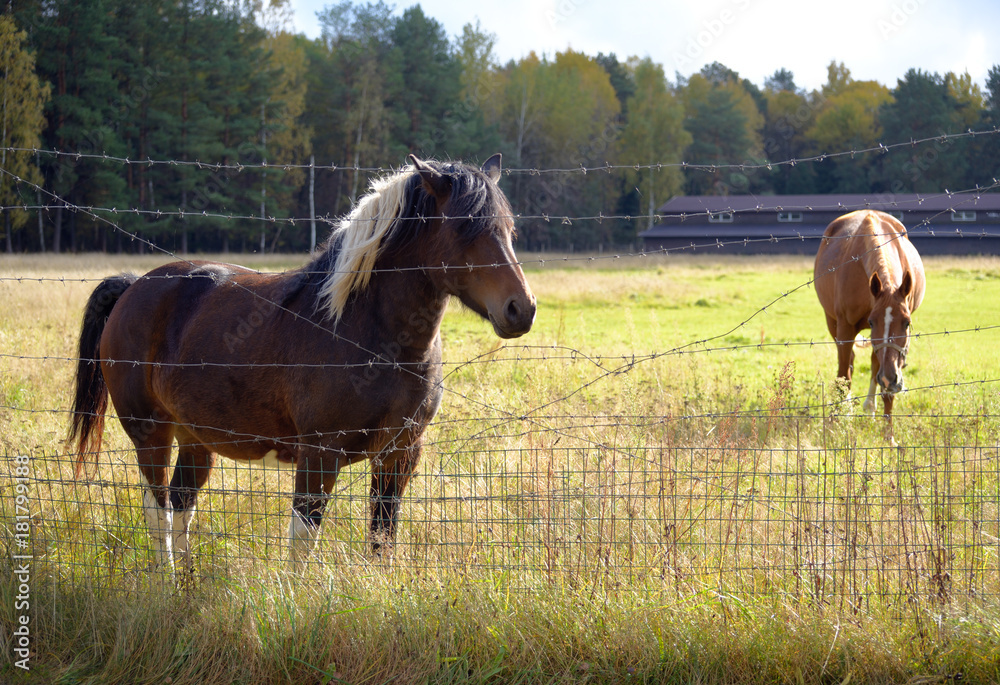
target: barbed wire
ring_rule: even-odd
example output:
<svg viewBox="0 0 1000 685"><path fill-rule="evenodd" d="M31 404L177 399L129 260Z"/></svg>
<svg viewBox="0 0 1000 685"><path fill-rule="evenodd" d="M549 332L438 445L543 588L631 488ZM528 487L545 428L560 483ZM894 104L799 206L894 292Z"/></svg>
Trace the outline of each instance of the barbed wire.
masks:
<svg viewBox="0 0 1000 685"><path fill-rule="evenodd" d="M892 558L904 601L943 578L928 559L934 554L951 555L955 588L969 586L967 597L997 596L981 577L995 570L996 516L975 509L993 507L990 491L975 491L978 474L1000 472L1000 450L992 428L978 429L1000 423L992 402L1000 378L959 378L907 388L905 393L920 401L930 394L983 395L980 410L963 412L944 406L894 414L897 421L976 422L976 438L970 449L918 433L902 448L858 445L855 435L826 444L828 419L852 415L865 397L838 396L817 380L785 398L734 398L733 407L708 407L674 397L662 411L607 411L586 396L570 401L601 382L616 383L642 365L672 357L836 345L832 339L746 343L724 339L814 281L810 279L771 298L726 332L643 354L600 354L566 345L497 345L469 359L440 362L448 378L468 367L558 361L581 365L585 371L547 400L530 396L518 407L444 387L463 409L430 422L422 471L423 490L411 486L405 496L408 505L427 504L425 513L402 516L410 528L427 527L404 542L423 563L448 546L462 550L464 568L501 565L505 574L526 569L557 572L574 561L568 550L600 545L595 557L608 578L626 571L679 578L690 569L689 579L711 578L712 592L724 592L723 574L786 569L803 585L824 583L831 568L833 591L814 590L817 597L850 596L851 588L837 589L838 564L871 564L848 581L864 595ZM81 564L84 557L61 558L61 547L91 543L82 510L93 514L93 547L102 564L135 542L119 540L109 523L138 506L136 497L148 487L136 478L132 446L110 445L102 452L118 462L129 461L128 478L111 477L99 470L80 480L60 476L78 455L47 438L23 446L40 467L30 475L38 505L37 528L51 545L37 564ZM207 498L280 496L285 514L290 494L256 478L247 487L227 481L201 490L211 522L196 532L200 553L217 540L224 541L223 563L248 555L245 515L265 516L252 507ZM262 454L275 444L290 449L347 431L276 437L162 420L185 430L212 429L219 438L209 446L260 444ZM374 364L405 365L356 345L372 358L367 364L201 363L174 364L118 360L152 368L221 366L244 369L283 367L356 369ZM970 481L972 490L948 500L946 543L937 541L938 490L902 481L913 474L946 482L950 499L953 474ZM686 247L603 255L542 256L517 262L540 267L683 253ZM129 211L80 206L101 225L141 241L163 256L190 263L188 256L180 256L120 227L116 220ZM74 413L67 407L38 407L4 397L0 416L70 418ZM338 481L331 495L352 498L367 512L366 469L357 469ZM1000 327L989 322L974 327L912 333L914 341L945 335L978 342ZM499 547L556 550L550 558L509 555L472 559L483 538ZM792 236L735 239L690 246L701 249L819 238L799 231ZM20 355L4 349L0 359L49 365L87 361L71 355ZM2 283L85 283L102 279L13 275L0 277ZM635 219L629 216L551 217L543 214L514 218L572 222ZM786 431L773 439L757 440L757 425L771 420L788 422ZM534 175L625 169L610 167L507 171ZM999 185L937 195L966 203ZM33 209L75 208L51 192ZM679 544L712 562L675 561ZM439 525L472 530L445 540L432 532ZM689 512L656 508L676 506L681 489L690 489ZM741 432L724 429L733 420L759 423ZM688 440L646 439L673 433L698 435ZM885 492L868 493L869 481L886 479ZM800 442L797 430L811 425L823 428ZM903 543L891 537L894 516L903 532ZM214 220L256 219L234 215L203 215ZM310 322L337 339L336 327ZM509 479L501 488L488 482L498 474ZM0 499L4 540L8 506ZM9 488L9 473L0 476L0 494ZM230 529L224 518L233 513L242 518ZM703 169L750 168L745 165L710 165ZM854 512L855 536L851 543L851 506L864 512ZM855 449L849 459L838 461L839 450ZM982 228L971 237L1000 237ZM578 452L589 456L581 463L568 464ZM939 231L930 219L916 225ZM970 237L970 232L956 226L955 236ZM710 520L724 533L706 532ZM338 535L336 526L325 525L326 535ZM899 507L886 516L877 506ZM296 224L304 219L264 218ZM617 438L631 429L641 437ZM93 496L91 487L113 489ZM914 400L902 408L932 404ZM872 521L887 532L871 533ZM843 434L856 427L845 421ZM560 529L549 538L546 527Z"/></svg>
<svg viewBox="0 0 1000 685"><path fill-rule="evenodd" d="M635 252L623 251L597 255L591 254L564 254L518 259L510 263L523 267L536 265L540 267L555 264L571 264L673 255L681 253L703 251L712 248L719 250L730 247L818 240L824 236L817 234L796 233L785 237L772 235L759 238L741 238L729 240L716 239L711 242L700 243L692 242L688 245L673 247L665 247ZM0 282L10 281L21 283L85 283L102 281L106 277L57 277L16 275L12 276L0 275ZM364 272L374 274L383 272L438 271L478 269L493 269L500 265L496 263L479 265L445 266L393 267L389 269L371 269ZM971 231L955 227L948 237L971 239L1000 238L1000 226L996 233L985 230ZM167 275L143 275L148 279L188 279L196 277L189 274L171 274ZM326 271L312 271L304 268L295 270L302 275L321 275L330 273ZM265 275L276 275L288 272L251 269L255 273ZM252 254L236 254L252 261L260 256ZM276 256L283 259L292 259L297 255L281 253ZM192 262L169 252L165 252L166 256L175 257L179 261ZM847 236L832 236L830 241L847 240ZM874 233L878 237L892 234ZM355 271L344 271L341 273L358 273Z"/></svg>
<svg viewBox="0 0 1000 685"><path fill-rule="evenodd" d="M901 199L902 195L894 193L875 193L856 205L847 205L839 200L835 203L784 204L776 205L764 202L765 195L750 195L759 199L755 207L719 207L693 212L655 212L651 214L630 214L564 215L536 214L484 215L488 218L516 221L537 220L571 226L575 222L632 221L641 220L659 223L669 219L685 220L699 216L711 216L721 211L737 215L799 210L818 211L849 211L861 209L888 209L893 207L910 206L909 202ZM61 202L57 204L20 204L0 205L0 211L12 210L27 211L52 211L64 209L92 214L100 213L115 216L129 215L181 219L205 218L232 221L248 221L273 224L284 223L292 226L315 221L334 226L340 225L347 217L336 219L328 216L308 217L282 217L271 215L266 216L177 209L149 209L105 207L72 204ZM1000 189L1000 180L994 179L991 184L974 188L916 195L919 203L946 198L957 202L935 215L940 217L945 213L980 201L983 194ZM429 220L472 219L477 218L472 216L455 216L442 214L423 217ZM924 219L908 228L930 226L928 220ZM12 175L17 182L24 182L22 178ZM958 225L955 230L961 232L962 228Z"/></svg>
<svg viewBox="0 0 1000 685"><path fill-rule="evenodd" d="M502 345L469 359L458 361L443 360L434 366L455 368L447 372L453 374L468 366L509 362L516 363L536 361L585 361L604 371L614 372L606 366L611 363L632 365L674 356L709 354L720 352L761 351L771 348L822 347L836 346L840 342L827 338L819 340L736 343L711 347L705 346L710 339L700 340L661 352L621 354L591 354L569 346L559 345ZM0 359L27 361L78 363L83 362L106 362L110 364L159 369L185 368L196 369L221 368L256 369L278 368L345 369L371 368L373 362L332 363L276 362L165 362L130 359L94 358L64 355L30 355L0 352ZM1000 330L1000 324L936 331L909 333L911 340L918 341L922 338L949 336ZM383 364L402 367L425 365L415 362L382 362ZM517 351L538 351L537 356L519 353L513 356L499 356L501 352ZM855 343L863 346L870 343L869 338L859 337ZM720 335L725 337L734 331ZM550 354L553 350L560 354Z"/></svg>
<svg viewBox="0 0 1000 685"><path fill-rule="evenodd" d="M466 443L488 435L497 438L514 438L537 432L558 432L579 426L572 424L561 426L541 423L547 421L584 421L587 428L601 427L600 419L608 421L605 427L623 426L648 427L681 422L727 418L779 418L787 420L817 420L864 401L865 396L845 396L822 402L797 405L785 404L693 413L641 414L589 412L585 414L540 414L541 410L563 402L565 398L526 412L497 411L497 417L476 416L432 421L427 426L437 428L494 421L478 433L442 441ZM321 431L280 436L234 431L223 427L162 418L148 420L152 423L197 431L208 431L225 434L226 438L203 443L207 446L255 444L267 445L271 443L292 447L306 446L350 456L360 456L368 453L318 445L315 441L332 436L367 435L376 430L390 432L403 428L407 425ZM1000 378L954 380L905 388L900 394L914 394L942 390L1000 385ZM121 421L129 418L110 413L77 412L69 408L37 408L0 403L0 409L25 414L73 415L79 414ZM945 420L963 418L998 420L1000 415L987 412L967 413L948 413L935 410L929 413L907 412L895 414L896 418ZM535 429L509 434L490 432L512 423L538 423ZM617 374L613 372L592 380L589 384ZM574 439L588 441L585 436L564 434ZM594 441L595 445L612 448L601 441ZM433 445L442 443L431 441L424 444ZM120 451L131 453L131 447ZM97 453L83 452L90 457ZM1000 450L999 443L992 448Z"/></svg>
<svg viewBox="0 0 1000 685"><path fill-rule="evenodd" d="M333 329L311 317L303 316L289 309L280 303L264 297L240 283L233 280L233 286L247 293L252 297L260 300L282 312L291 315L295 321L303 321L325 333L330 335L332 340L339 340L355 348L362 353L370 355L372 362L386 363L393 368L410 375L420 380L424 380L421 374L411 369L400 366L396 360L385 357L381 352L370 350L356 341L339 335L336 331L336 323ZM158 246L151 242L126 231L116 224L105 218L91 213L94 218L108 225L114 229L141 241L157 251L172 257L191 266L195 266L194 262L184 257ZM442 386L443 392L457 394L470 403L486 408L492 408L487 404L477 399L470 398L450 388ZM39 192L55 197L53 193L31 182L27 182ZM0 166L0 174L13 175L5 169Z"/></svg>
<svg viewBox="0 0 1000 685"><path fill-rule="evenodd" d="M638 164L612 164L608 162L602 165L554 168L504 168L503 174L524 174L536 176L555 173L579 173L584 174L601 171L608 172L619 170L639 171L676 168L711 171L734 169L745 171L795 165L874 153L886 153L892 150L907 147L914 148L925 144L1000 134L1000 126L989 129L974 130L970 128L962 132L946 133L894 143L880 142L871 146L835 152L823 152L799 158L790 158L785 160L727 164L715 163L681 162ZM183 166L212 171L277 170L302 170L309 169L366 173L398 172L399 168L362 166L355 164L315 164L269 163L212 162L197 160L177 160L133 159L100 153L88 153L77 151L64 151L42 148L9 146L0 147L0 151L15 153L26 153L81 160L96 160L128 165L157 166Z"/></svg>
<svg viewBox="0 0 1000 685"><path fill-rule="evenodd" d="M335 339L348 342L367 354L370 354L372 363L385 364L397 369L419 376L417 372L409 370L402 366L395 360L384 357L380 352L368 350L356 342L337 335L335 331L317 322L290 311L279 303L271 301L266 298L260 298L277 308L293 315L297 320L302 319L329 334ZM192 262L129 232L104 217L90 213L95 218L107 224L116 230L138 239L147 244L153 249L168 255L188 264L192 264ZM452 389L447 386L443 386L444 392L457 395L469 403L485 408L495 409L488 404ZM625 369L631 369L635 364L634 360L606 374L611 375L620 373ZM581 391L585 388L599 381L603 377L598 377L565 397L567 399ZM39 191L54 197L54 194L32 183L27 182ZM505 414L508 418L517 418L519 414L508 411L501 411L497 413ZM534 412L520 413L521 420L526 419ZM242 286L241 287L255 297L261 297ZM558 400L544 404L540 409L553 404ZM4 169L0 168L0 172L10 174ZM260 436L248 436L249 440ZM289 445L294 446L297 442ZM446 269L450 267L440 267ZM185 427L190 428L194 425ZM470 440L474 437L470 436Z"/></svg>
<svg viewBox="0 0 1000 685"><path fill-rule="evenodd" d="M794 288L781 294L752 313L745 319L730 329L716 335L688 343L665 353L637 357L633 355L631 359L625 360L616 367L612 369L601 367L603 373L560 397L551 400L523 414L523 416L530 416L534 413L554 404L565 401L607 377L629 372L637 365L660 357L693 347L703 347L713 341L725 338L746 325L756 317L765 312L779 301L795 292L812 284L815 279L810 279ZM408 370L398 362L387 358L379 352L367 350L353 341L348 341L362 351L371 356L369 364L385 364L404 371ZM334 331L317 322L309 320L310 323L330 334L336 339L346 340L337 335ZM167 250L154 246L150 241L145 241L152 247L179 260L191 264L190 260L179 257ZM119 231L132 235L108 219L92 214L96 218L104 222ZM846 261L841 265L830 270L834 271L841 266L855 261L859 257L855 257ZM269 303L282 310L287 309L274 301ZM456 393L468 401L476 402L467 396ZM878 244L871 251L881 249L882 245ZM947 210L943 210L933 216L941 216ZM890 241L898 239L896 235L892 234ZM593 256L587 256L588 261L594 260ZM457 392L450 389L446 387L446 392ZM289 311L298 319L303 318ZM619 258L618 254L607 258ZM51 194L36 186L38 190ZM413 267L421 270L427 267ZM925 220L928 224L932 217ZM562 261L569 261L569 256ZM0 168L0 172L6 171ZM541 259L540 264L545 262Z"/></svg>
<svg viewBox="0 0 1000 685"><path fill-rule="evenodd" d="M788 405L686 414L559 414L536 416L535 420L545 420L543 427L526 428L510 432L498 432L493 425L488 436L493 441L513 440L546 434L570 439L573 443L635 459L644 460L640 453L659 451L663 446L638 447L634 445L619 445L570 431L582 428L653 429L673 424L730 419L764 419L788 422L823 421L834 415L841 416L845 406L857 405L863 401L863 397L847 397L829 402L805 405ZM231 438L203 443L207 447L214 448L262 443L261 458L265 447L275 444L291 447L307 446L349 457L373 456L366 452L324 447L306 441L340 433L363 433L362 428L355 431L337 431L276 437L235 432ZM437 449L440 457L454 458L467 452L469 443L487 436L436 437L424 442L424 446ZM910 411L894 414L895 419L946 421L970 418L986 422L1000 420L1000 414L981 413L922 413ZM101 455L130 457L135 452L133 447L111 448L104 446L100 452L67 452L51 456L75 464L78 455L93 460ZM953 382L908 388L906 393L1000 384L1000 378ZM779 444L755 445L749 443L742 446L752 451L781 453L787 451L830 451L827 447ZM558 448L558 440L551 446L531 448L500 446L490 447L477 444L475 452L504 454L511 450L556 452L577 449L571 445ZM1 409L27 414L73 414L69 409L36 409L0 404ZM481 423L484 417L431 422L430 428ZM166 420L155 420L156 424L227 432L223 429ZM992 444L984 448L993 453L986 461L1000 460L1000 445ZM939 443L916 443L908 444L909 449L933 448ZM524 417L507 419L503 425L532 422ZM936 462L930 461L917 465L919 469L933 468ZM107 419L121 419L117 416L108 414ZM896 469L886 466L887 473ZM712 449L709 444L702 449Z"/></svg>
<svg viewBox="0 0 1000 685"><path fill-rule="evenodd" d="M758 314L763 313L776 302L796 291L811 284L813 280L810 280L776 298L756 311L748 318L738 324L730 330L713 337L691 342L686 345L667 352L637 357L633 355L629 365L633 365L648 359L655 359L662 356L686 352L684 348L695 346L701 346L698 352L717 350L735 350L740 349L744 346L725 346L717 348L703 348L706 344L712 341L729 335L738 329L744 326ZM643 251L638 253L612 254L605 256L564 256L557 258L540 258L536 260L524 260L517 263L524 265L536 263L543 267L546 262L563 262L584 261L591 262L602 259L617 259L623 256L636 257L642 257L659 254L665 254L690 248L682 246L682 248L663 248L655 251ZM150 248L161 252L173 258L190 263L189 261L167 250L160 248L151 242L133 234L129 233L109 220L96 214L95 211L106 211L112 213L118 213L114 208L106 209L71 205L67 202L55 205L39 205L38 208L71 207L76 210L91 214L98 220L102 220L115 229L124 233L134 239L138 239L147 244ZM691 248L720 247L742 244L746 245L759 242L775 242L787 240L804 240L808 237L813 238L819 236L808 236L800 233L793 236L771 236L757 239L747 238L729 241L723 241L716 239L714 243L699 245L692 243ZM68 279L64 277L56 278L13 276L15 277L0 277L0 281L15 281L19 282L28 281L44 282L48 280L64 282L95 280L101 279ZM966 193L977 193L974 197L978 199L979 193L996 188L999 184L995 184L985 189L979 187L965 191L948 192L931 197L945 197L951 198ZM805 343L793 343L787 342L750 345L744 347L755 348L760 348L766 345L781 345L786 346L804 344L810 345L823 344L835 344L835 341L825 341L821 343L812 341ZM373 353L380 363L392 364L397 367L402 366L397 362L381 359L379 353ZM625 218L621 217L605 216L595 217L572 217L577 220L616 218ZM979 232L970 234L974 237L993 236L983 230ZM585 356L578 350L569 350L572 356ZM412 269L426 270L430 268L441 268L446 269L450 267L413 267ZM35 189L55 197L55 195L35 185ZM923 220L919 225L929 225L933 217ZM216 215L221 218L241 218L234 215ZM956 227L955 233L959 235L965 235L960 227ZM838 202L833 208L844 209L843 204ZM750 212L759 210L753 209L735 210L736 211ZM345 369L349 366L369 366L370 364L345 365ZM494 265L476 265L485 268L497 267ZM181 277L179 278L190 277L185 275L177 276L165 276L168 278ZM460 367L472 362L455 363ZM934 216L943 215L948 210L943 210ZM673 215L682 218L688 216L688 214ZM248 364L247 367L262 366L259 364ZM5 169L0 169L0 171L12 176ZM535 218L549 218L545 214ZM206 364L195 364L191 366L206 366ZM653 215L657 217L672 216L670 215ZM62 360L70 360L70 357L63 357ZM396 268L394 271L408 270ZM258 217L242 217L246 218L260 218ZM946 330L943 334L950 334ZM302 273L311 273L307 270ZM953 134L957 136L965 134ZM16 176L14 178L21 182ZM179 215L184 213L178 211Z"/></svg>

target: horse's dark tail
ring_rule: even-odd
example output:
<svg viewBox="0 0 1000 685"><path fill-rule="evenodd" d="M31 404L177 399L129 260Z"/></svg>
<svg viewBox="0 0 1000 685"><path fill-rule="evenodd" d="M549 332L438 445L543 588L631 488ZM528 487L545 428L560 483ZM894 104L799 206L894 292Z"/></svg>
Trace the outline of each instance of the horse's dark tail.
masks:
<svg viewBox="0 0 1000 685"><path fill-rule="evenodd" d="M98 285L89 298L84 315L79 345L78 363L72 421L69 438L70 442L77 441L77 453L76 474L78 478L88 455L95 459L101 450L105 411L107 407L108 391L100 366L100 341L109 315L121 296L138 278L132 273L107 278Z"/></svg>

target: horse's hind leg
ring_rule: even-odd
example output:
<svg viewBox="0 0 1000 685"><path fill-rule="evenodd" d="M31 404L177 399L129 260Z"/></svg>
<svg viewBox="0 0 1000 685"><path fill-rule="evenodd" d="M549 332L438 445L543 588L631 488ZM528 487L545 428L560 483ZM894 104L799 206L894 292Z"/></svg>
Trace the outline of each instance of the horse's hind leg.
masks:
<svg viewBox="0 0 1000 685"><path fill-rule="evenodd" d="M141 419L123 419L122 423L136 447L139 468L148 485L143 495L143 511L156 557L154 567L172 567L172 541L173 521L167 475L174 434L172 425L157 418Z"/></svg>
<svg viewBox="0 0 1000 685"><path fill-rule="evenodd" d="M194 566L189 541L189 528L196 510L197 496L200 489L208 480L215 462L215 455L211 450L199 444L181 439L179 443L178 457L170 484L170 500L173 512L172 539L174 553L185 570L190 572Z"/></svg>

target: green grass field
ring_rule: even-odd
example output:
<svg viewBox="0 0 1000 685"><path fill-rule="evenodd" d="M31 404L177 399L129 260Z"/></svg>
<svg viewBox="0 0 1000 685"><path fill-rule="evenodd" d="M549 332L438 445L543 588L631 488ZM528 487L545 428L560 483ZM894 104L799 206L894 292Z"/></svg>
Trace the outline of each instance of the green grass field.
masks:
<svg viewBox="0 0 1000 685"><path fill-rule="evenodd" d="M521 255L540 306L534 329L521 340L502 342L486 323L455 305L443 324L447 390L415 479L404 499L393 559L375 561L366 553L367 467L359 464L340 476L315 560L301 578L284 571L291 474L222 462L201 498L194 526L195 579L181 583L146 570L151 559L132 447L115 421L109 422L101 465L83 481L74 481L66 438L78 333L84 302L99 278L126 269L146 271L164 258L0 257L0 438L6 459L0 470L0 538L7 550L0 573L3 682L289 683L531 682L802 683L995 682L1000 680L1000 423L998 418L1000 258L926 258L928 293L915 317L905 392L895 403L897 449L886 444L881 421L862 414L859 402L843 402L835 385L836 358L813 287L811 259L804 257L656 257L609 259ZM30 456L32 671L14 666L16 515L15 455ZM236 260L262 270L287 269L301 263L286 256ZM869 350L859 348L854 395L866 392Z"/></svg>

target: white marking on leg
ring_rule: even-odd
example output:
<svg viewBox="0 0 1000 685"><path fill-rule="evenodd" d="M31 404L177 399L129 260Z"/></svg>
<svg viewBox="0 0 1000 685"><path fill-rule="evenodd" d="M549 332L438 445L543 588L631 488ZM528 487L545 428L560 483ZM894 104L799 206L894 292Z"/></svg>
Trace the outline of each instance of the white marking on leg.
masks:
<svg viewBox="0 0 1000 685"><path fill-rule="evenodd" d="M291 518L289 528L289 563L293 571L301 571L304 566L304 561L312 552L315 547L319 532L319 528L311 525L302 519L297 512L293 509L291 513Z"/></svg>
<svg viewBox="0 0 1000 685"><path fill-rule="evenodd" d="M151 490L147 488L143 496L143 507L147 525L154 550L156 554L155 568L165 567L173 569L172 551L173 523L169 499L166 508L159 506Z"/></svg>
<svg viewBox="0 0 1000 685"><path fill-rule="evenodd" d="M189 542L189 528L197 507L193 506L186 510L173 512L173 524L172 528L173 538L173 551L179 562L183 566L184 570L189 571L193 568L193 560L190 549Z"/></svg>
<svg viewBox="0 0 1000 685"><path fill-rule="evenodd" d="M874 374L871 379L868 394L863 404L863 409L870 414L875 414L875 391L877 386Z"/></svg>

